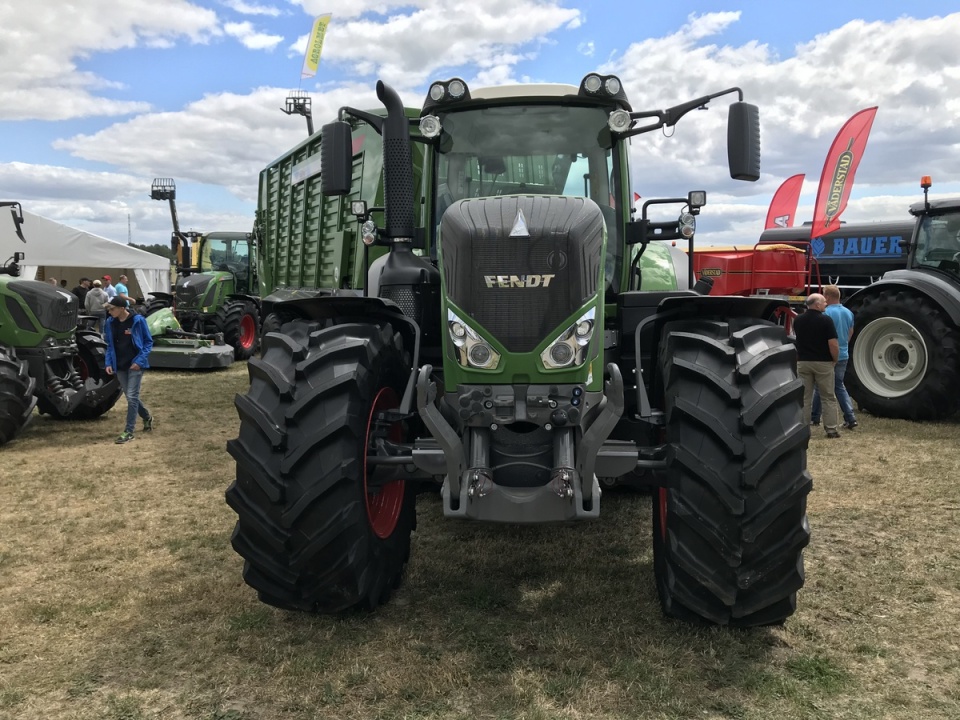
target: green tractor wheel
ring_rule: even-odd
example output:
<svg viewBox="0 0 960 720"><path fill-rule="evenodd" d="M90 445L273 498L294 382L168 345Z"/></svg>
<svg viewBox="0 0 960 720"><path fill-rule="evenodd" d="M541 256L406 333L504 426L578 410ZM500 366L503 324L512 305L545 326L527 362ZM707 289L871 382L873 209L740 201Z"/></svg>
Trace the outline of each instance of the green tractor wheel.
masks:
<svg viewBox="0 0 960 720"><path fill-rule="evenodd" d="M14 349L0 345L0 446L11 440L28 424L37 401L34 396L35 379L29 375L26 361L20 361Z"/></svg>
<svg viewBox="0 0 960 720"><path fill-rule="evenodd" d="M795 375L796 352L781 328L752 319L721 322L695 320L670 323L665 327L660 354L666 400L666 435L674 456L668 472L669 484L654 495L653 510L655 576L664 614L684 620L743 627L781 623L795 611L797 589L803 586L803 548L810 542L805 500L813 484L804 462L809 432L802 419L802 385Z"/></svg>
<svg viewBox="0 0 960 720"><path fill-rule="evenodd" d="M384 417L384 413L398 406L410 358L403 352L402 341L390 325L344 324L323 329L320 323L296 319L265 338L263 357L249 360L250 389L235 400L240 419L240 436L228 443L228 450L236 462L236 479L225 493L228 502L239 518L231 540L234 548L245 560L243 576L265 602L282 608L331 613L357 607L371 609L383 603L399 584L410 553L410 538L415 522L414 489L410 481L378 477L366 460L378 441L403 441L406 430L401 422Z"/></svg>
<svg viewBox="0 0 960 720"><path fill-rule="evenodd" d="M218 332L223 333L225 343L235 348L234 358L238 360L246 360L253 356L259 343L260 335L260 323L259 310L254 302L247 300L236 300L225 303L219 310L214 321Z"/></svg>

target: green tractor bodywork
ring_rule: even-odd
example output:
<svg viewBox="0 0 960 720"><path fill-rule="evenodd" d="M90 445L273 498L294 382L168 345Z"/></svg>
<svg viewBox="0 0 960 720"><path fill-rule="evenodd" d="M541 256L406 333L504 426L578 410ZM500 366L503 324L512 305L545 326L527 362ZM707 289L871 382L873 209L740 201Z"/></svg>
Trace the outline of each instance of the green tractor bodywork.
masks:
<svg viewBox="0 0 960 720"><path fill-rule="evenodd" d="M9 441L28 423L35 405L43 413L59 419L92 419L100 416L112 407L121 393L117 380L105 373L105 345L99 334L90 329L78 328L78 300L73 294L43 282L19 279L19 263L24 254L16 253L10 262L0 270L0 444ZM0 206L10 206L18 237L24 241L21 229L23 218L19 203L3 202Z"/></svg>
<svg viewBox="0 0 960 720"><path fill-rule="evenodd" d="M172 307L183 332L206 338L221 334L226 344L234 349L234 359L247 359L255 353L259 344L261 315L257 276L257 266L251 233L218 231L206 233L180 231L175 202L176 189L173 180L166 178L154 179L151 191L151 198L169 201L174 229L170 239L177 261L177 280L172 294L155 292L146 304L147 317L161 308ZM231 363L222 356L214 366L212 355L198 363L185 344L179 346L184 358L177 364L175 345L166 344L161 367L223 367Z"/></svg>
<svg viewBox="0 0 960 720"><path fill-rule="evenodd" d="M250 360L250 392L237 398L241 433L227 445L238 469L226 499L239 516L232 544L245 559L244 576L266 603L322 613L378 605L399 581L408 556L417 486L438 485L447 517L511 523L557 522L598 517L603 488L637 481L657 486L653 503L655 576L663 610L672 617L744 626L781 622L792 613L803 579L802 552L809 539L805 510L810 480L795 350L774 318L785 303L775 298L714 297L704 280L690 288L689 260L671 241L691 239L705 192L633 205L628 164L628 138L675 124L685 114L736 88L663 110L634 112L613 76L588 75L579 87L534 85L470 90L461 79L433 84L421 110L404 109L394 91L380 82L377 89L385 113L342 108L338 119L263 171L256 231L266 318L262 358ZM740 100L730 107L728 142L731 176L754 181L759 175L758 110ZM651 211L661 205L680 205L679 219L653 220Z"/></svg>

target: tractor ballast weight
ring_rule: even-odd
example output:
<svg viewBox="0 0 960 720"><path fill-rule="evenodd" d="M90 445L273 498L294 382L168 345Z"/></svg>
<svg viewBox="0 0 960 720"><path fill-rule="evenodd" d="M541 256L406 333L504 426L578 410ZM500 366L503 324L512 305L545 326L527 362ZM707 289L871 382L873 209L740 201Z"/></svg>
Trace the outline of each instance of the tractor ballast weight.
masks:
<svg viewBox="0 0 960 720"><path fill-rule="evenodd" d="M783 300L707 295L709 282L692 289L688 262L661 241L693 238L696 215L707 200L705 192L646 202L634 221L626 138L667 126L735 88L661 110L633 112L616 77L590 74L579 85L471 89L459 78L433 84L420 112L405 109L387 85L376 86L387 115L350 108L261 174L260 249L268 277L294 278L289 269L334 281L332 286L273 285L274 330L265 334L263 356L250 361L250 390L236 400L241 432L227 444L238 470L226 500L239 516L232 545L245 559L244 577L266 603L320 613L380 605L400 581L410 549L418 485L440 487L447 517L509 523L542 523L597 518L604 488L643 474L657 487L653 502L655 577L663 611L671 617L744 627L782 622L792 613L803 580L802 553L810 538L805 511L810 480L795 349L773 318ZM751 181L760 173L757 109L741 101L730 112L728 147L731 175ZM330 219L321 227L287 237L284 207ZM319 262L294 266L283 259L295 249L297 258L338 256L341 264L321 276ZM382 182L370 185L375 154L368 138L370 128L382 135ZM677 220L654 220L653 211L677 203L684 208ZM331 234L352 216L359 230ZM281 199L285 187L296 200Z"/></svg>

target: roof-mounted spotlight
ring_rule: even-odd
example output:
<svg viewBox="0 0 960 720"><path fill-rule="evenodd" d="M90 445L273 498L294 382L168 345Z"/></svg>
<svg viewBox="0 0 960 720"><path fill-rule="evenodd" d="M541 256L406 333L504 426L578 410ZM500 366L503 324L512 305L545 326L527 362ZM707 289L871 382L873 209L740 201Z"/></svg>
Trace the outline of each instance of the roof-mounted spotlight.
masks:
<svg viewBox="0 0 960 720"><path fill-rule="evenodd" d="M431 84L428 94L422 109L422 116L429 114L435 107L446 104L463 101L470 99L469 89L465 81L459 78L454 78L444 81L437 81Z"/></svg>
<svg viewBox="0 0 960 720"><path fill-rule="evenodd" d="M631 109L623 89L622 83L618 77L613 75L602 75L595 73L590 73L584 77L580 84L579 95L597 98L608 98L618 102L629 111Z"/></svg>

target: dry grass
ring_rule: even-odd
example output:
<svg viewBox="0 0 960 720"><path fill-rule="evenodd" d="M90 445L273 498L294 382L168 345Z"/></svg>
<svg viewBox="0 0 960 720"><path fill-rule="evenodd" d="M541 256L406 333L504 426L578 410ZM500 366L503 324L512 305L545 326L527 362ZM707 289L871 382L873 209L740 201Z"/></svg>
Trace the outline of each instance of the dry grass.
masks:
<svg viewBox="0 0 960 720"><path fill-rule="evenodd" d="M649 497L631 493L607 493L600 522L569 527L523 528L460 524L442 519L436 495L420 496L412 562L406 582L392 603L375 614L328 618L283 612L261 605L240 577L241 562L228 545L235 517L222 500L233 466L223 447L238 428L231 398L247 384L243 365L213 374L150 373L143 394L158 419L157 431L122 447L111 442L122 427L122 407L91 423L66 424L39 417L20 439L0 450L0 718L260 720L322 718L897 718L960 718L960 655L955 630L960 623L960 558L956 526L960 504L960 424L919 425L862 417L859 431L836 442L814 436L808 457L816 486L809 503L813 537L797 614L782 628L743 632L687 627L661 619L653 587Z"/></svg>

